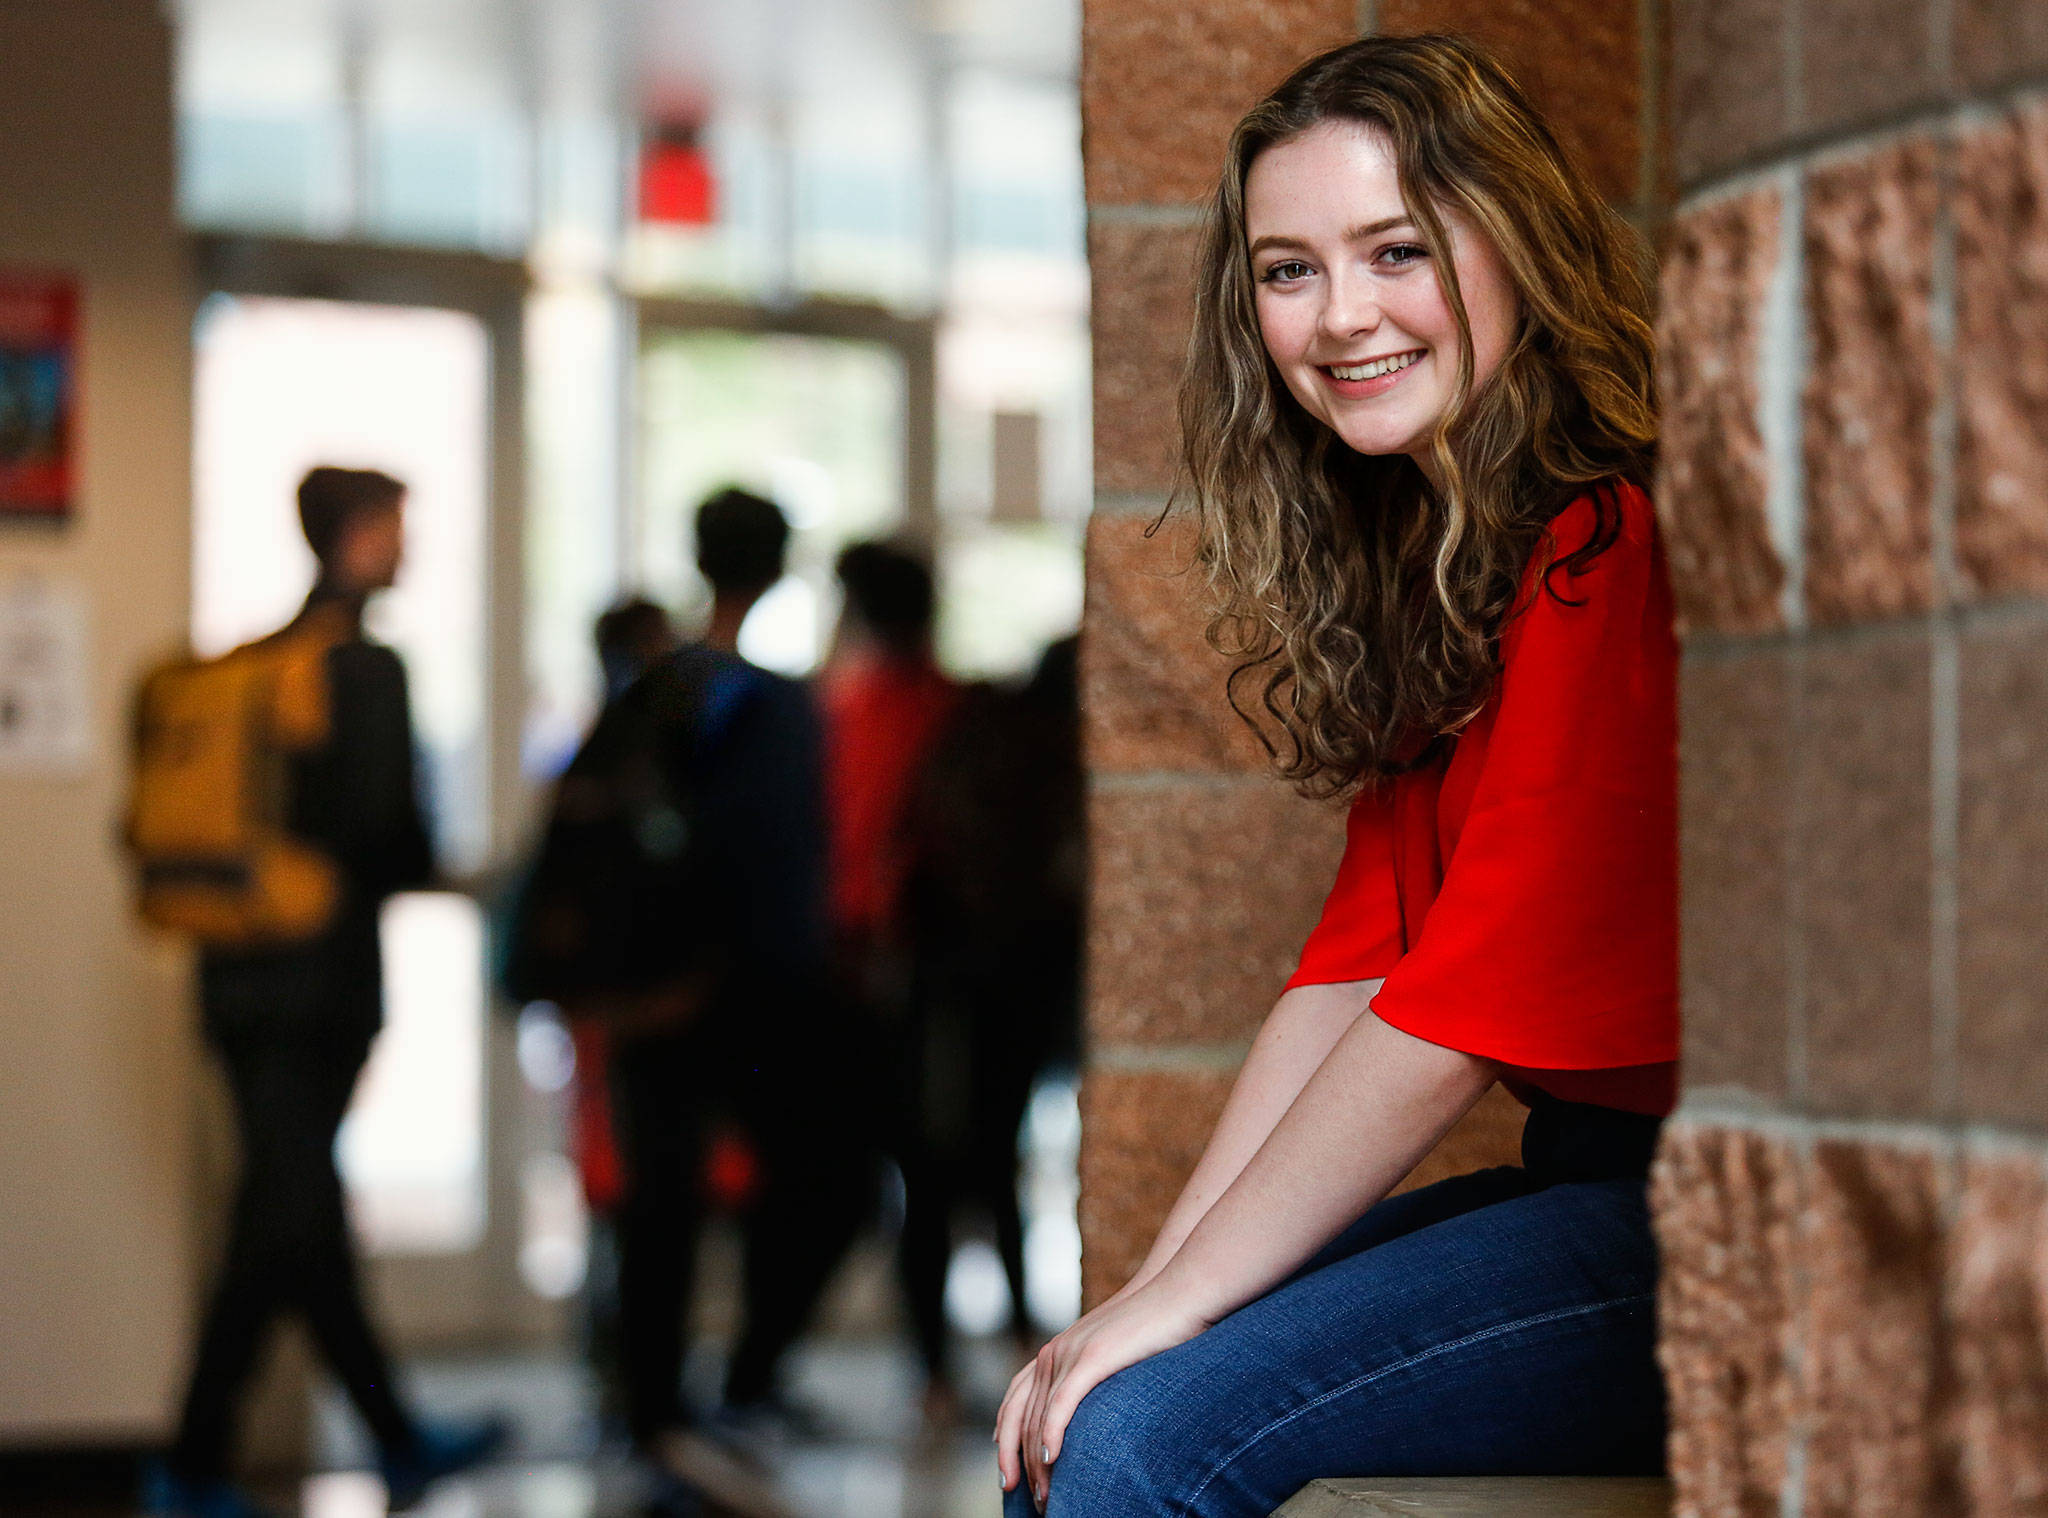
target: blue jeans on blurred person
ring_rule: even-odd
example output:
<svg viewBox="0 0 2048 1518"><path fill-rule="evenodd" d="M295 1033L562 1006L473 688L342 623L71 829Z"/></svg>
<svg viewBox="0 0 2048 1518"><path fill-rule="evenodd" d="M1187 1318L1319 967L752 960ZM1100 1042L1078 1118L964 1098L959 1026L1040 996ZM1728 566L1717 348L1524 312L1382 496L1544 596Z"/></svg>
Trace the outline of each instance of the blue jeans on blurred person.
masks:
<svg viewBox="0 0 2048 1518"><path fill-rule="evenodd" d="M1654 1357L1656 1261L1643 1180L1658 1124L1652 1119L1538 1097L1523 1140L1524 1163L1455 1178L1380 1202L1290 1280L1190 1341L1128 1368L1095 1388L1076 1411L1052 1475L1049 1518L1265 1518L1313 1478L1343 1476L1566 1474L1658 1474L1663 1468L1665 1397ZM1025 1481L1005 1501L1005 1518L1029 1518L1035 1510Z"/></svg>

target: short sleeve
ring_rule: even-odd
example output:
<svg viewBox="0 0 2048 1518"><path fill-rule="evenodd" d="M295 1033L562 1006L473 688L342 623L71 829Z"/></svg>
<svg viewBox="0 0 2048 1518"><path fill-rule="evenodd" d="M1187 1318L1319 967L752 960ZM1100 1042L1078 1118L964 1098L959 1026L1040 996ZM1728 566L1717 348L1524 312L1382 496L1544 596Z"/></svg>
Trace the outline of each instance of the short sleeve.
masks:
<svg viewBox="0 0 2048 1518"><path fill-rule="evenodd" d="M1581 498L1556 519L1502 638L1502 667L1483 767L1439 892L1411 950L1390 972L1372 1006L1385 1022L1426 1040L1529 1070L1600 1069L1665 1062L1677 1056L1676 650L1668 582L1648 498L1624 485L1608 494L1622 514L1618 538L1579 574L1558 563L1545 586L1542 569L1588 541L1597 520L1591 497Z"/></svg>
<svg viewBox="0 0 2048 1518"><path fill-rule="evenodd" d="M1392 786L1380 786L1363 791L1352 804L1347 820L1346 844L1338 872L1321 914L1304 947L1299 965L1285 987L1383 978L1399 958L1404 948L1398 887L1393 862L1395 812Z"/></svg>

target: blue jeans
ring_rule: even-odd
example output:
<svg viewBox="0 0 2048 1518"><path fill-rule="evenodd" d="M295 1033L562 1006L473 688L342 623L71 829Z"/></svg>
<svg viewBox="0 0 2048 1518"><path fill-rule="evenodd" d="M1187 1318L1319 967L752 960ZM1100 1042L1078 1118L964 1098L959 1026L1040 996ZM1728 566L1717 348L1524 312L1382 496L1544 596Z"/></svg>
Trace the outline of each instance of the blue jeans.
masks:
<svg viewBox="0 0 2048 1518"><path fill-rule="evenodd" d="M1048 1518L1265 1518L1310 1480L1331 1475L1656 1474L1663 1470L1664 1393L1654 1358L1656 1263L1643 1176L1656 1128L1655 1120L1540 1099L1524 1137L1524 1164L1461 1176L1379 1203L1290 1280L1188 1342L1130 1367L1095 1388L1076 1411L1052 1477ZM1034 1510L1025 1481L1005 1501L1005 1518L1030 1518Z"/></svg>

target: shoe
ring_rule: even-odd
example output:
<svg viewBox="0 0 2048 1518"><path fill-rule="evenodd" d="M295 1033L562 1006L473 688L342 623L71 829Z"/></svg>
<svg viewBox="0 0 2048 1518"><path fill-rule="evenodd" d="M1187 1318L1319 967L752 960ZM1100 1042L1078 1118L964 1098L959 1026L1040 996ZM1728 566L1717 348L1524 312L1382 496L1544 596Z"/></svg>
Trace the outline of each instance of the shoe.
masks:
<svg viewBox="0 0 2048 1518"><path fill-rule="evenodd" d="M143 1469L141 1507L152 1518L274 1518L273 1514L226 1480L193 1481L176 1475L163 1460L151 1460Z"/></svg>
<svg viewBox="0 0 2048 1518"><path fill-rule="evenodd" d="M484 1462L507 1442L511 1429L509 1421L500 1414L478 1419L419 1425L411 1449L396 1454L387 1452L380 1460L380 1468L387 1490L387 1505L393 1512L414 1506L434 1483Z"/></svg>

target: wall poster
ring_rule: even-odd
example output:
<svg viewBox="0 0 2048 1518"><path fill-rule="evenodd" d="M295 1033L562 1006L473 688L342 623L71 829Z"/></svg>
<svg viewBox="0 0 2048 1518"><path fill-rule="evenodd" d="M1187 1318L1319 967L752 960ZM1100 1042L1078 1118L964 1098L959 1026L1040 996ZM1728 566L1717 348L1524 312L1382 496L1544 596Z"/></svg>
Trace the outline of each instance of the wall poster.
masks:
<svg viewBox="0 0 2048 1518"><path fill-rule="evenodd" d="M68 518L73 508L75 481L75 352L78 302L77 285L69 280L0 271L0 522L35 520L58 522Z"/></svg>
<svg viewBox="0 0 2048 1518"><path fill-rule="evenodd" d="M29 572L0 581L0 773L73 774L85 769L90 757L90 664L87 652L87 610L83 589L67 581L50 581Z"/></svg>

